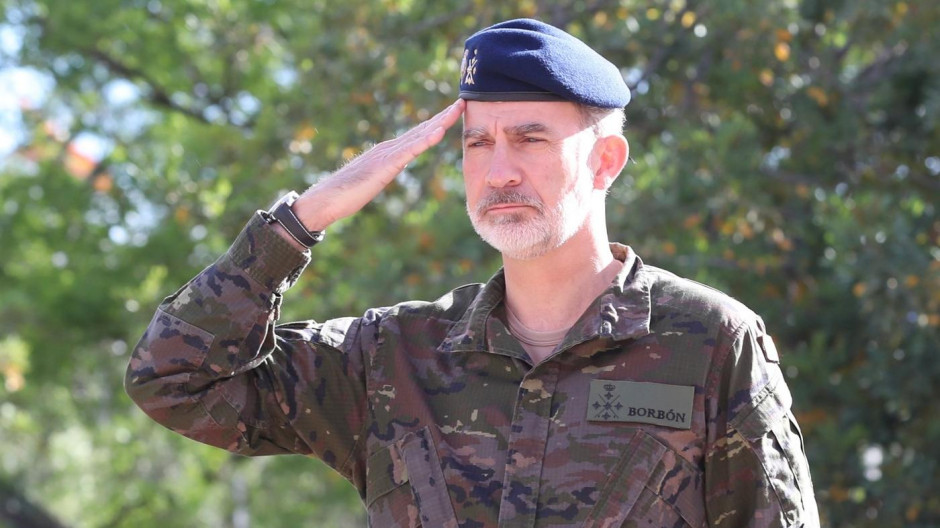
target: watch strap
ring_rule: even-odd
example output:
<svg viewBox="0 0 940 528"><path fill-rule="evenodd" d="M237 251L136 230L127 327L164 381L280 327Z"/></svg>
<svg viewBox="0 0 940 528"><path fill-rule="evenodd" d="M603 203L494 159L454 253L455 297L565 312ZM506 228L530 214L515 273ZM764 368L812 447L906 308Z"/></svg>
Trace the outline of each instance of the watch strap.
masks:
<svg viewBox="0 0 940 528"><path fill-rule="evenodd" d="M293 191L280 198L268 212L271 221L275 221L285 228L289 235L306 248L310 248L323 240L324 236L324 231L309 231L297 217L292 209L292 205L300 195Z"/></svg>

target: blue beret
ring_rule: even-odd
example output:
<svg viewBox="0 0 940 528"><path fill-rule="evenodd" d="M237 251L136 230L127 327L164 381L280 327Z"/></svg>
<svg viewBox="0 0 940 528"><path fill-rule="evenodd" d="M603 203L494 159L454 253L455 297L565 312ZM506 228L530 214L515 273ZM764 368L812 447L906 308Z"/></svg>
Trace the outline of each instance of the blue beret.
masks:
<svg viewBox="0 0 940 528"><path fill-rule="evenodd" d="M479 31L466 40L460 75L460 97L467 100L488 101L567 101L603 108L622 108L630 102L631 94L617 67L577 38L553 26L531 19L517 19L500 23Z"/></svg>

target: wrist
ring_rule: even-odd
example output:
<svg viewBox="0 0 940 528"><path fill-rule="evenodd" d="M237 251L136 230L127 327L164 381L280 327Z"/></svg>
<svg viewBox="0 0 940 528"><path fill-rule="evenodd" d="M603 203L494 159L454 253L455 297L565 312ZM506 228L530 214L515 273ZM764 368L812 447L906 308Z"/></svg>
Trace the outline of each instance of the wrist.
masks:
<svg viewBox="0 0 940 528"><path fill-rule="evenodd" d="M283 196L267 211L263 213L266 222L275 226L282 235L286 234L291 239L305 249L309 248L323 240L324 234L323 230L310 230L296 215L293 206L298 197L297 192L291 192Z"/></svg>
<svg viewBox="0 0 940 528"><path fill-rule="evenodd" d="M308 190L299 196L291 205L292 211L306 229L310 231L316 231L323 232L333 221L328 218L324 213L326 209L326 204L316 204L318 197L313 193Z"/></svg>

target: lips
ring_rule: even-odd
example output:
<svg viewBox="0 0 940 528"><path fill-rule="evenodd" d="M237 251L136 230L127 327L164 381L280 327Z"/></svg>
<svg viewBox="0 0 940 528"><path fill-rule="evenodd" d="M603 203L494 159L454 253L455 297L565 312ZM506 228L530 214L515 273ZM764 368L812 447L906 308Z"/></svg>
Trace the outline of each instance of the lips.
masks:
<svg viewBox="0 0 940 528"><path fill-rule="evenodd" d="M519 204L512 203L508 204L500 204L492 206L487 208L486 211L489 212L513 211L518 209L532 207L531 205L525 204Z"/></svg>
<svg viewBox="0 0 940 528"><path fill-rule="evenodd" d="M477 211L484 213L492 212L496 213L503 212L515 212L525 208L532 208L538 211L541 210L541 204L538 200L523 194L517 191L501 191L494 192L483 198L477 206Z"/></svg>

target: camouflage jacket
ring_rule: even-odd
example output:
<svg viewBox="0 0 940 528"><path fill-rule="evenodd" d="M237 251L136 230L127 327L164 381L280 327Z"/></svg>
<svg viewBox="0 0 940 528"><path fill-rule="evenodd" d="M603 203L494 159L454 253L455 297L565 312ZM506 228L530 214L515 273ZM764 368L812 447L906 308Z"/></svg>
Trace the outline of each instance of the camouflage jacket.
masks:
<svg viewBox="0 0 940 528"><path fill-rule="evenodd" d="M534 366L498 316L505 286L501 272L486 283L459 287L434 302L411 302L367 311L362 317L276 325L282 293L295 281L311 257L292 248L256 215L226 254L163 302L133 353L125 380L128 393L149 416L175 431L199 441L246 455L297 453L319 457L358 488L374 527L423 527L817 526L818 518L806 458L777 354L761 320L744 306L717 291L644 264L626 246L612 245L616 257L626 263L620 275L590 306L550 357Z"/></svg>

